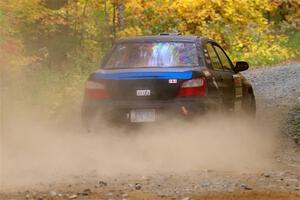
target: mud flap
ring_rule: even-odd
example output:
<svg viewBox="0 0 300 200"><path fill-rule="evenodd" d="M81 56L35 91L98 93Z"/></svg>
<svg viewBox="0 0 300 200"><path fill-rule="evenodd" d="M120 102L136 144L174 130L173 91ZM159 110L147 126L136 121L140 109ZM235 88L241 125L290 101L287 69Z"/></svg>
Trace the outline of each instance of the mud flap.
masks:
<svg viewBox="0 0 300 200"><path fill-rule="evenodd" d="M234 74L233 77L234 83L234 87L235 91L234 93L235 97L234 104L234 112L242 112L242 102L243 94L242 79L240 75L238 74Z"/></svg>

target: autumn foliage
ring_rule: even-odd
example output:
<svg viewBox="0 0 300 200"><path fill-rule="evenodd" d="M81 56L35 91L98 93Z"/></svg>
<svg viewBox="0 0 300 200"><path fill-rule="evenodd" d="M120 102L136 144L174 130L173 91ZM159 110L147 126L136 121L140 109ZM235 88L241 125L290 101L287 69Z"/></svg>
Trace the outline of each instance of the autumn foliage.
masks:
<svg viewBox="0 0 300 200"><path fill-rule="evenodd" d="M58 109L62 102L80 96L83 83L87 75L93 70L98 67L102 56L117 38L136 35L154 35L165 32L179 32L185 35L198 35L210 37L219 42L226 49L233 60L246 60L252 65L276 63L291 58L299 58L300 0L0 0L0 66L3 80L30 77L30 81L26 80L20 87L26 87L47 99L51 99L50 107ZM40 86L41 84L48 92L41 93ZM296 36L295 39L291 40L291 35ZM27 101L32 102L31 97Z"/></svg>
<svg viewBox="0 0 300 200"><path fill-rule="evenodd" d="M244 0L240 1L234 0L155 0L151 1L139 0L38 0L2 0L0 4L1 18L1 43L2 55L18 53L16 49L16 45L23 47L26 55L38 57L51 67L64 65L73 56L78 57L78 53L90 62L97 62L105 50L110 47L116 38L131 35L150 35L175 31L188 35L192 34L210 37L220 42L229 52L236 59L252 60L256 64L270 62L280 56L283 61L290 56L289 50L281 48L279 44L285 42L286 38L284 32L276 30L282 24L288 24L292 28L299 31L300 0L281 1L277 0Z"/></svg>

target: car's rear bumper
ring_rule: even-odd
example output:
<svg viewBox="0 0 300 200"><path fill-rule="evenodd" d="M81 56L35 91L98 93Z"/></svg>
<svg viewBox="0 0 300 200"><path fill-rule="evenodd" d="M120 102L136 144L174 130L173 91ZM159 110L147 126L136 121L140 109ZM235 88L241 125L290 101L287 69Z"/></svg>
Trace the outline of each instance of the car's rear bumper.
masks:
<svg viewBox="0 0 300 200"><path fill-rule="evenodd" d="M197 114L205 113L209 108L216 107L216 105L220 103L206 97L197 97L193 98L179 98L172 100L87 100L86 98L82 108L89 107L93 111L97 111L97 113L108 119L112 119L114 121L131 121L130 115L132 110L143 110L148 109L155 110L157 120L170 117L177 116L194 116Z"/></svg>

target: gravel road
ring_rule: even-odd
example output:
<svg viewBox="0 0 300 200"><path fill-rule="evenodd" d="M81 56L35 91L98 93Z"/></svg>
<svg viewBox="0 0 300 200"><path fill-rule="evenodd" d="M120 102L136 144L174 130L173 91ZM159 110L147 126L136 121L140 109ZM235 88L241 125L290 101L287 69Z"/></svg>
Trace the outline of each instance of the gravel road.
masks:
<svg viewBox="0 0 300 200"><path fill-rule="evenodd" d="M297 103L300 103L300 63L298 62L296 63L291 63L284 65L279 65L275 67L266 67L266 68L250 70L245 72L244 75L252 82L256 96L259 101L261 100L267 104L274 106L278 106L282 105L287 106L291 106Z"/></svg>
<svg viewBox="0 0 300 200"><path fill-rule="evenodd" d="M276 148L271 156L271 167L262 167L257 170L253 171L218 170L206 168L195 169L188 172L150 173L126 174L123 173L116 176L100 176L96 173L92 171L82 175L65 179L59 182L54 182L50 184L38 184L21 189L17 192L13 190L0 191L0 199L16 200L21 199L36 199L40 200L47 199L120 199L124 200L129 199L180 199L184 200L197 199L300 199L300 147L295 144L290 138L286 137L285 123L289 109L294 105L300 102L300 62L259 69L254 69L243 73L253 84L258 104L258 114L257 118L260 125L265 124L273 124L273 129L279 133L276 138Z"/></svg>

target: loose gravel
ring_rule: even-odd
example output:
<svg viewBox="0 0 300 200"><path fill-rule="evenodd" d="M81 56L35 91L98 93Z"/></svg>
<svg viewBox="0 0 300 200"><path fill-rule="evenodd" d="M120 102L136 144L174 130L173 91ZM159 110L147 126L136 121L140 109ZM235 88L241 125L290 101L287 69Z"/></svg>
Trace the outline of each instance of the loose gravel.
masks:
<svg viewBox="0 0 300 200"><path fill-rule="evenodd" d="M286 128L287 128L286 132L294 141L296 143L300 145L300 108L296 107L289 111L287 120L287 124Z"/></svg>
<svg viewBox="0 0 300 200"><path fill-rule="evenodd" d="M262 107L276 108L281 107L288 107L290 111L287 114L287 123L282 125L283 132L288 135L293 139L295 143L299 144L300 138L300 130L296 126L300 121L300 109L293 108L295 105L300 104L300 62L295 62L284 65L279 65L275 67L250 70L243 73L252 84L253 85L255 94L259 104Z"/></svg>
<svg viewBox="0 0 300 200"><path fill-rule="evenodd" d="M266 103L273 106L275 105L292 106L300 102L300 62L294 62L296 63L291 63L283 65L279 65L275 67L268 67L259 69L255 69L247 71L243 73L252 84L253 85L255 94L258 100L262 100Z"/></svg>

